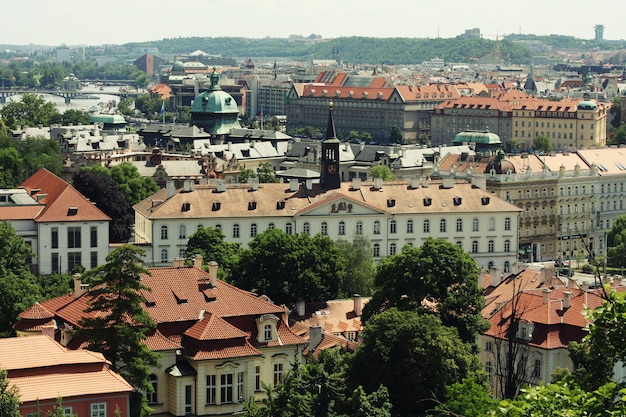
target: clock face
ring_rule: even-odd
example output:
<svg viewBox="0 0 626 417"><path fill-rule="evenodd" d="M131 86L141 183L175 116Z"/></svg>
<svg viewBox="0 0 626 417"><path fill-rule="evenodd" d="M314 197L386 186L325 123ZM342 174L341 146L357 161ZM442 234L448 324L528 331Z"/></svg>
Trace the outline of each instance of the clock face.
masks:
<svg viewBox="0 0 626 417"><path fill-rule="evenodd" d="M328 167L328 171L332 173L336 172L337 168L335 165L329 165Z"/></svg>

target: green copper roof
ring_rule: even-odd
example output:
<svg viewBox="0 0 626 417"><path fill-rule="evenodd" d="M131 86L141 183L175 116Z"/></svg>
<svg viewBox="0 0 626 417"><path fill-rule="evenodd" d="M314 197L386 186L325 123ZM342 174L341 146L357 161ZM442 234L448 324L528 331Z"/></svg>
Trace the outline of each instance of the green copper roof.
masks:
<svg viewBox="0 0 626 417"><path fill-rule="evenodd" d="M465 143L495 144L501 144L501 141L498 135L495 134L488 131L464 131L466 132L461 132L456 135L453 141L454 144Z"/></svg>
<svg viewBox="0 0 626 417"><path fill-rule="evenodd" d="M580 101L582 102L578 103L578 109L581 110L596 110L597 108L597 104L592 101Z"/></svg>
<svg viewBox="0 0 626 417"><path fill-rule="evenodd" d="M96 123L117 124L125 124L126 122L124 117L120 115L95 114L93 116L92 114L91 119L90 118L91 123Z"/></svg>

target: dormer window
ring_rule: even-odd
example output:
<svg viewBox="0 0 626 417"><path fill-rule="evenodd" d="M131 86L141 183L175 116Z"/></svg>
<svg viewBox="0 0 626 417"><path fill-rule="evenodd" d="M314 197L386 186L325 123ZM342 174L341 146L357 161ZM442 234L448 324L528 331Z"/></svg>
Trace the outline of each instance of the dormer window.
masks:
<svg viewBox="0 0 626 417"><path fill-rule="evenodd" d="M277 326L280 319L276 316L272 314L265 314L256 319L257 329L257 342L262 343L274 342L278 340Z"/></svg>
<svg viewBox="0 0 626 417"><path fill-rule="evenodd" d="M68 216L73 216L77 215L78 211L78 208L74 206L70 206L68 209Z"/></svg>
<svg viewBox="0 0 626 417"><path fill-rule="evenodd" d="M516 336L519 339L530 341L533 339L534 323L524 320L520 320L518 324L518 328Z"/></svg>

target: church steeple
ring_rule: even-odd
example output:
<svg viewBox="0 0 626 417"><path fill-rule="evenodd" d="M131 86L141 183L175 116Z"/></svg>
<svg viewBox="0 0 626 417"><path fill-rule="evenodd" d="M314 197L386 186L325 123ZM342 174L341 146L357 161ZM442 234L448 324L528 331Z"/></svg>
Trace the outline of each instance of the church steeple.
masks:
<svg viewBox="0 0 626 417"><path fill-rule="evenodd" d="M339 149L340 142L336 135L333 114L333 103L329 102L329 113L326 133L326 137L321 146L322 150L321 161L321 177L320 182L322 187L326 189L332 189L339 188L341 180L339 170L340 166Z"/></svg>

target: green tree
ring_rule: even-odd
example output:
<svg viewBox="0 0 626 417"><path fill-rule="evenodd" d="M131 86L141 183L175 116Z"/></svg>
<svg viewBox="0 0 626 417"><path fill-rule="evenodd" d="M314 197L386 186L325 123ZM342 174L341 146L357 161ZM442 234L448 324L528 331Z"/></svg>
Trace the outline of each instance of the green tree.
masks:
<svg viewBox="0 0 626 417"><path fill-rule="evenodd" d="M382 178L383 181L391 181L396 179L395 175L394 175L388 167L384 165L377 165L373 167L372 167L370 171L370 177L375 178Z"/></svg>
<svg viewBox="0 0 626 417"><path fill-rule="evenodd" d="M82 169L73 176L73 186L82 194L96 204L96 206L112 219L109 226L109 239L113 242L126 242L130 239L134 220L134 215L133 210L126 197L119 189L117 184L109 175L93 170L88 170Z"/></svg>
<svg viewBox="0 0 626 417"><path fill-rule="evenodd" d="M437 405L432 415L451 416L478 417L488 416L497 407L497 401L492 398L490 387L488 383L478 383L474 378L466 378L461 381L445 387L445 395L444 400L441 404Z"/></svg>
<svg viewBox="0 0 626 417"><path fill-rule="evenodd" d="M264 162L259 165L258 172L259 183L278 183L279 179L275 176L275 172L273 167L271 163L267 162Z"/></svg>
<svg viewBox="0 0 626 417"><path fill-rule="evenodd" d="M607 265L618 268L625 266L626 260L626 215L623 215L614 220L612 229L607 233Z"/></svg>
<svg viewBox="0 0 626 417"><path fill-rule="evenodd" d="M611 115L610 126L615 129L620 127L621 121L621 96L616 96L613 100L612 106L609 110L609 114Z"/></svg>
<svg viewBox="0 0 626 417"><path fill-rule="evenodd" d="M389 140L391 143L395 143L399 144L403 143L404 138L402 132L400 128L396 126L392 126L389 137Z"/></svg>
<svg viewBox="0 0 626 417"><path fill-rule="evenodd" d="M90 286L91 299L85 312L90 314L79 322L78 336L87 339L89 348L102 353L111 363L111 369L119 373L136 389L141 391L132 397L131 416L145 416L151 411L147 404L146 398L140 392L148 392L152 390L149 378L152 366L157 364L158 354L150 350L145 343L148 332L157 327L143 307L145 299L141 292L151 290L141 283L141 275L149 273L141 264L141 259L146 253L141 249L132 245L123 245L111 252L106 258L107 263L84 273L85 280Z"/></svg>
<svg viewBox="0 0 626 417"><path fill-rule="evenodd" d="M518 139L512 138L510 138L506 140L506 146L507 152L518 152L521 148L521 144Z"/></svg>
<svg viewBox="0 0 626 417"><path fill-rule="evenodd" d="M537 135L533 140L532 146L534 151L537 152L548 153L552 151L552 144L549 137L546 135Z"/></svg>
<svg viewBox="0 0 626 417"><path fill-rule="evenodd" d="M71 109L68 109L61 115L59 123L65 126L74 125L87 125L91 123L91 114L87 111Z"/></svg>
<svg viewBox="0 0 626 417"><path fill-rule="evenodd" d="M257 174L251 169L245 167L245 166L241 165L239 169L238 182L241 183L247 183L250 179L255 178L257 178Z"/></svg>
<svg viewBox="0 0 626 417"><path fill-rule="evenodd" d="M608 141L609 146L610 145L619 145L626 144L626 124L622 124L622 125L615 129L612 134Z"/></svg>
<svg viewBox="0 0 626 417"><path fill-rule="evenodd" d="M336 244L326 236L317 235L312 237L306 234L288 234L279 229L271 228L259 234L248 244L248 249L244 250L233 276L238 286L248 290L255 289L260 294L265 294L278 304L292 304L300 299L312 301L323 301L338 297L345 277L345 259Z"/></svg>
<svg viewBox="0 0 626 417"><path fill-rule="evenodd" d="M5 417L21 417L19 410L20 401L19 396L19 390L15 385L11 385L7 375L7 371L1 368L0 369L0 416Z"/></svg>
<svg viewBox="0 0 626 417"><path fill-rule="evenodd" d="M203 262L207 263L213 260L219 264L218 274L221 279L230 280L233 268L237 265L243 250L239 243L225 242L225 236L220 229L200 226L196 232L189 236L187 244L186 255L190 259L196 254L200 254L203 258Z"/></svg>
<svg viewBox="0 0 626 417"><path fill-rule="evenodd" d="M462 340L473 343L477 334L488 329L489 323L482 317L481 312L484 302L482 292L477 286L479 268L475 260L456 245L443 239L428 238L426 242L420 247L405 246L399 254L390 256L379 264L375 277L376 290L372 299L364 308L362 317L365 322L375 314L395 306L401 310L411 310L438 315L445 326L456 327ZM434 308L427 306L433 304L438 307ZM425 308L423 301L427 301Z"/></svg>
<svg viewBox="0 0 626 417"><path fill-rule="evenodd" d="M352 242L341 240L337 241L336 243L346 259L346 276L341 291L342 296L349 296L352 294L371 295L373 287L375 264L370 240L366 237L362 235L356 235Z"/></svg>
<svg viewBox="0 0 626 417"><path fill-rule="evenodd" d="M427 145L430 143L430 139L428 136L428 135L422 133L422 134L419 135L417 142L420 145Z"/></svg>
<svg viewBox="0 0 626 417"><path fill-rule="evenodd" d="M111 178L117 183L119 189L125 196L130 205L133 205L152 195L159 190L158 184L150 177L142 177L136 166L129 162L123 162L123 163L113 166L110 171Z"/></svg>
<svg viewBox="0 0 626 417"><path fill-rule="evenodd" d="M32 249L16 232L11 223L4 221L0 223L0 242L2 242L2 249L0 253L0 335L8 335L12 330L12 326L17 320L19 314L34 304L39 293L39 289L35 282L35 278L28 269L28 261L34 254Z"/></svg>
<svg viewBox="0 0 626 417"><path fill-rule="evenodd" d="M441 321L433 315L419 314L413 311L399 311L395 307L376 315L368 321L363 333L362 343L356 352L348 374L348 385L355 387L362 384L366 392L372 392L384 384L389 391L394 415L423 415L437 404L435 399L445 398L445 387L468 378L481 378L480 364L471 344L462 342L455 328L442 325Z"/></svg>
<svg viewBox="0 0 626 417"><path fill-rule="evenodd" d="M36 126L40 124L44 126L48 126L59 121L61 117L54 104L44 100L43 96L31 93L25 93L22 97L20 101L7 103L0 110L0 115L6 124L10 129L14 129L18 126Z"/></svg>
<svg viewBox="0 0 626 417"><path fill-rule="evenodd" d="M4 148L0 148L0 188L14 188L19 184L17 180L22 177L23 161L17 150L9 145L9 147Z"/></svg>
<svg viewBox="0 0 626 417"><path fill-rule="evenodd" d="M56 141L42 138L30 138L16 144L16 148L23 162L23 170L22 175L18 179L20 183L28 178L42 167L47 169L56 175L60 175L62 166L63 157L60 149Z"/></svg>

